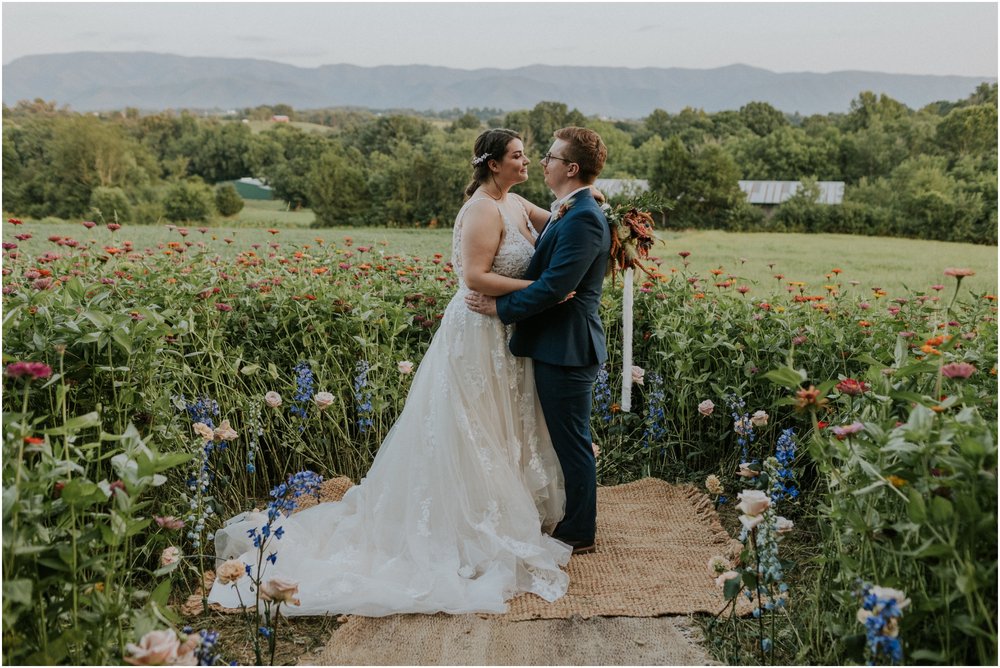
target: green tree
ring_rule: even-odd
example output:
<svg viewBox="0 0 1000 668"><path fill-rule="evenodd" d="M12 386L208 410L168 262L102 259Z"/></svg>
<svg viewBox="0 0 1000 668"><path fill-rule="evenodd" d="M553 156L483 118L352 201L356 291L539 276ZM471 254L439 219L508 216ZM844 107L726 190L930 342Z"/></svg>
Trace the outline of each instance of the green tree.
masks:
<svg viewBox="0 0 1000 668"><path fill-rule="evenodd" d="M997 107L992 104L981 104L953 109L936 127L936 140L940 149L961 156L971 154L996 154L998 148L997 135L998 130Z"/></svg>
<svg viewBox="0 0 1000 668"><path fill-rule="evenodd" d="M97 216L107 222L132 222L131 204L122 188L98 186L92 193L90 200L90 210Z"/></svg>
<svg viewBox="0 0 1000 668"><path fill-rule="evenodd" d="M231 183L224 183L218 185L215 190L214 196L215 206L219 214L226 217L234 216L242 210L244 206L244 201L240 196L235 186Z"/></svg>
<svg viewBox="0 0 1000 668"><path fill-rule="evenodd" d="M739 176L738 167L731 157L717 144L704 144L695 149L688 149L678 137L673 137L668 142L654 168L650 178L650 187L675 207L665 215L669 227L678 228L691 227L714 228L727 228L731 226L733 217L739 213L746 198L738 186Z"/></svg>
<svg viewBox="0 0 1000 668"><path fill-rule="evenodd" d="M263 141L268 141L273 148L267 151L267 157L261 169L268 183L273 189L274 196L286 202L295 209L309 205L310 178L319 158L330 147L330 140L318 133L306 132L295 127L284 124L278 124L272 129L262 134Z"/></svg>
<svg viewBox="0 0 1000 668"><path fill-rule="evenodd" d="M770 134L779 128L788 125L788 120L784 114L766 102L750 102L739 109L739 116L745 126L755 134L762 137Z"/></svg>
<svg viewBox="0 0 1000 668"><path fill-rule="evenodd" d="M314 226L321 227L341 225L356 225L365 223L364 216L370 206L367 178L362 165L363 157L357 149L333 145L320 156L308 182L308 197L316 217Z"/></svg>
<svg viewBox="0 0 1000 668"><path fill-rule="evenodd" d="M213 193L210 187L199 179L194 178L178 182L172 185L167 189L162 202L164 215L170 220L177 221L200 221L208 219L215 213Z"/></svg>

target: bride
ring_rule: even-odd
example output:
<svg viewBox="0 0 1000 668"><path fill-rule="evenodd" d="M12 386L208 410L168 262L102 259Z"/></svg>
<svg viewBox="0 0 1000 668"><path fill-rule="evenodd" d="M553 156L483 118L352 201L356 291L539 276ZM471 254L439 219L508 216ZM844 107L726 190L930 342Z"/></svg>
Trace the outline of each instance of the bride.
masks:
<svg viewBox="0 0 1000 668"><path fill-rule="evenodd" d="M322 503L277 521L283 528L282 540L269 543L278 559L264 571L263 580L281 576L298 582L301 606L283 608L290 615L338 613L378 616L400 613L436 613L505 612L508 598L529 591L551 602L566 593L569 576L560 568L569 561L571 547L547 535L563 515L565 499L562 475L535 391L531 359L511 356L507 344L510 332L497 318L470 312L463 299L470 289L496 297L525 287L532 282L520 279L534 253L534 240L550 214L508 190L527 179L528 160L519 134L497 128L482 133L475 142L473 180L465 192L469 198L456 216L452 243L453 265L460 284L416 373L403 410L381 446L367 476L338 502ZM262 525L260 513L239 515L216 533L216 557L257 564L257 553L247 532ZM233 585L214 584L209 599L226 607L240 607L240 601L254 601L248 577Z"/></svg>

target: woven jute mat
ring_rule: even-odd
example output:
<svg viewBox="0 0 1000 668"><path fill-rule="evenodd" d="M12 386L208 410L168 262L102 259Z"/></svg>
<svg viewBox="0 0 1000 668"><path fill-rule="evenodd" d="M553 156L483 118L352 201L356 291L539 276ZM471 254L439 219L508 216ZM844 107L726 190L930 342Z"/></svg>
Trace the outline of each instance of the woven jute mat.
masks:
<svg viewBox="0 0 1000 668"><path fill-rule="evenodd" d="M698 643L698 632L686 618L632 618L624 617L583 619L576 615L568 619L513 622L500 615L397 615L380 618L352 617L334 633L327 645L319 651L300 657L299 665L718 665Z"/></svg>

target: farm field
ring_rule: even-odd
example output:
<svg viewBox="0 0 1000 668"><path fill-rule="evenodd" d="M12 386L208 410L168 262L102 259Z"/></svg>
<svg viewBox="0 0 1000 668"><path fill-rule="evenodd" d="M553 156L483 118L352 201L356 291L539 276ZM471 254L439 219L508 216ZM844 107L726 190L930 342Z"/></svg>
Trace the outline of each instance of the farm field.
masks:
<svg viewBox="0 0 1000 668"><path fill-rule="evenodd" d="M221 520L256 506L291 503L320 476L362 478L404 403L412 378L403 361L417 369L455 286L448 229L311 228L278 222L283 211L261 207L238 225L85 227L82 222L3 222L4 488L4 658L7 663L120 663L128 643L168 618L211 637L212 617L177 616L213 564L211 536ZM655 275L637 278L632 363L644 369L644 382L633 387L631 412L621 411L622 282L607 284L601 311L611 354L595 386L593 434L601 449L597 472L603 485L651 476L702 485L744 550L739 564L720 554L717 573L721 613L740 595L752 599L759 617L704 621L727 640L712 650L725 661L848 663L885 651L937 663L988 663L996 652L996 474L997 248L849 235L664 233ZM218 651L251 658L259 644L227 623ZM880 621L867 643L859 609ZM757 517L783 529L742 530ZM736 495L757 497L756 516Z"/></svg>

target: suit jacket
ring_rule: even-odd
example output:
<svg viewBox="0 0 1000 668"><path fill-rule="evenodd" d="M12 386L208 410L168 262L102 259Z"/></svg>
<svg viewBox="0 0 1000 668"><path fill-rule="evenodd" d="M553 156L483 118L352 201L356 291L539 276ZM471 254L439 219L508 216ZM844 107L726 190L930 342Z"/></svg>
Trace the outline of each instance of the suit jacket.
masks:
<svg viewBox="0 0 1000 668"><path fill-rule="evenodd" d="M514 355L562 366L588 366L604 362L607 358L605 335L599 313L600 302L610 249L610 230L606 217L588 189L573 195L571 206L561 218L550 222L537 243L535 252L524 277L534 281L531 286L498 298L496 304L499 317L504 324L518 323L508 346ZM574 298L559 304L571 291L576 291Z"/></svg>

